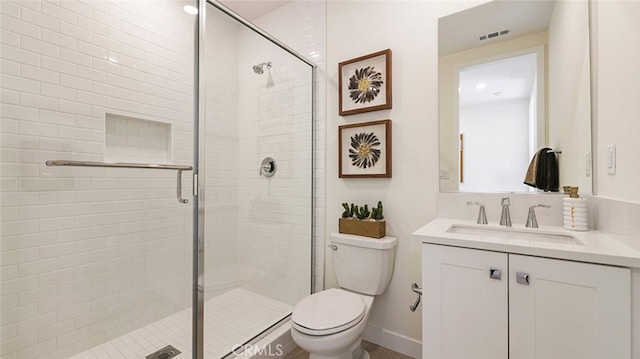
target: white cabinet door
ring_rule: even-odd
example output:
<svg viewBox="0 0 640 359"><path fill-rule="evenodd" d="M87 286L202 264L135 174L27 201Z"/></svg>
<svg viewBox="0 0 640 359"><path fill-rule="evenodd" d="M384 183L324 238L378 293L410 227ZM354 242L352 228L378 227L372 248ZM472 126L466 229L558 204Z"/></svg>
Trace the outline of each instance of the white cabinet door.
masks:
<svg viewBox="0 0 640 359"><path fill-rule="evenodd" d="M509 324L510 328L509 345L510 359L575 359L630 358L630 269L509 254ZM524 277L528 274L528 285Z"/></svg>
<svg viewBox="0 0 640 359"><path fill-rule="evenodd" d="M508 354L507 254L486 251L436 245L424 244L423 252L423 359L506 359ZM501 271L501 279L490 279L492 269ZM493 276L498 277L495 271Z"/></svg>

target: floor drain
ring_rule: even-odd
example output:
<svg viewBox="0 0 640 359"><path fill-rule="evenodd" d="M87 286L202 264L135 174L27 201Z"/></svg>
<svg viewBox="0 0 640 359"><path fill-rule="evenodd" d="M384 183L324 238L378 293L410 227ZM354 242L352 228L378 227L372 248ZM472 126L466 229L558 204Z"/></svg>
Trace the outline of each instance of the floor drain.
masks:
<svg viewBox="0 0 640 359"><path fill-rule="evenodd" d="M181 352L172 346L170 345L169 345L165 347L147 356L146 355L146 359L170 359L176 356L181 353Z"/></svg>

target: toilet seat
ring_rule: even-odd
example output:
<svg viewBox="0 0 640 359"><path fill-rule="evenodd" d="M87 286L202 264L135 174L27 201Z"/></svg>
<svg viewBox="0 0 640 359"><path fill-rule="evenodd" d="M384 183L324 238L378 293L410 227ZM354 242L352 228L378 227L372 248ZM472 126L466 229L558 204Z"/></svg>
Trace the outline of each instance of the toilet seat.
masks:
<svg viewBox="0 0 640 359"><path fill-rule="evenodd" d="M365 316L366 310L366 306L361 296L357 294L352 293L342 290L333 288L310 295L299 302L294 309L292 317L292 324L295 329L305 334L318 336L334 334L349 329L362 321Z"/></svg>

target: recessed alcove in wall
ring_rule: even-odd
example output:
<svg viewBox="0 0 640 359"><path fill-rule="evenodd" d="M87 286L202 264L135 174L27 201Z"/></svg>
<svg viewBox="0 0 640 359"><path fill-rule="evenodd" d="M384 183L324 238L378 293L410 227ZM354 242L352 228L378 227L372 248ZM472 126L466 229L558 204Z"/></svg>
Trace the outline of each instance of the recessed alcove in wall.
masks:
<svg viewBox="0 0 640 359"><path fill-rule="evenodd" d="M172 157L172 125L168 123L115 114L107 113L105 117L105 161L122 162L138 162L171 163Z"/></svg>

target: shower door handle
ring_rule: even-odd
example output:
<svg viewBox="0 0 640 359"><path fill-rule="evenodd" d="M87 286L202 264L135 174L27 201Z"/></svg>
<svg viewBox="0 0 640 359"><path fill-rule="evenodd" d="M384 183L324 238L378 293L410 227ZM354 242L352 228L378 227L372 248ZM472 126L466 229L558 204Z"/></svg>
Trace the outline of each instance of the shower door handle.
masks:
<svg viewBox="0 0 640 359"><path fill-rule="evenodd" d="M177 173L177 199L179 203L185 204L189 202L188 199L186 199L182 198L182 170L178 170Z"/></svg>

